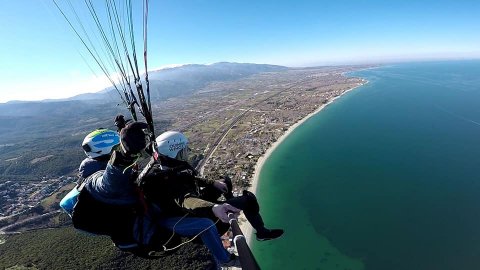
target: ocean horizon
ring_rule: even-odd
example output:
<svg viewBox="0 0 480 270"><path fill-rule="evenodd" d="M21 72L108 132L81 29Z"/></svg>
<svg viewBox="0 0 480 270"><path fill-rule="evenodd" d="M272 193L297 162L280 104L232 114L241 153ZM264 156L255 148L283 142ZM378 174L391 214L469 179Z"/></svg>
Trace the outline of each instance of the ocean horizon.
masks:
<svg viewBox="0 0 480 270"><path fill-rule="evenodd" d="M262 167L257 188L262 213L268 226L285 228L285 235L281 239L264 242L251 241L252 250L263 269L480 269L480 217L477 213L480 207L480 178L477 171L480 164L480 73L480 60L396 64L355 72L348 75L366 79L370 82L346 94L296 128L272 153Z"/></svg>

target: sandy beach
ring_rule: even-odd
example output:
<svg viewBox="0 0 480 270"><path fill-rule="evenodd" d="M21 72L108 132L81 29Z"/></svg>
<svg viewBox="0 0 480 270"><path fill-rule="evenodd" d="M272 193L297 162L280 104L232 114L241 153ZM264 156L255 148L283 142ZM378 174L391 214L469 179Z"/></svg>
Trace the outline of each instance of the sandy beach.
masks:
<svg viewBox="0 0 480 270"><path fill-rule="evenodd" d="M264 163L269 157L274 150L290 135L293 130L302 124L307 120L314 115L318 113L330 104L345 94L369 82L363 79L363 83L356 86L352 88L347 90L340 95L331 99L328 103L323 104L314 111L303 118L288 128L288 130L274 143L270 147L257 161L255 166L253 178L249 190L255 194L256 194L257 187L259 180L259 176ZM249 245L251 244L252 238L253 229L250 224L246 220L242 214L239 219L244 221L240 225L241 229L245 236Z"/></svg>

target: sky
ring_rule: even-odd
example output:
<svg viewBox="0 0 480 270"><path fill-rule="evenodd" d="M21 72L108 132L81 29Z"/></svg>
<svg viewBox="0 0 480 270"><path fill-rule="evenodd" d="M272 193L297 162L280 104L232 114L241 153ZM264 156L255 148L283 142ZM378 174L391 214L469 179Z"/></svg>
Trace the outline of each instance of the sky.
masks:
<svg viewBox="0 0 480 270"><path fill-rule="evenodd" d="M248 63L274 64L296 67L303 66L334 65L440 59L480 59L480 1L468 0L388 0L297 0L293 1L273 0L188 0L151 0L149 8L148 35L148 65L151 70L171 65L184 64L208 64L222 61ZM77 94L102 90L110 85L79 40L50 0L0 0L0 103L12 100L35 100L70 97ZM67 0L57 0L60 5L66 5ZM143 29L136 29L136 33L141 33ZM71 0L77 4L84 1Z"/></svg>

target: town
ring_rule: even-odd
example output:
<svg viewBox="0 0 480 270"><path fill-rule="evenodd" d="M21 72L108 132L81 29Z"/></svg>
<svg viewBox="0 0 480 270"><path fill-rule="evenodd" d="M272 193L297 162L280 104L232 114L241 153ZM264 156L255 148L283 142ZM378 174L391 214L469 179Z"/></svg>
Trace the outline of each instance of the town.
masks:
<svg viewBox="0 0 480 270"><path fill-rule="evenodd" d="M44 199L57 191L62 187L72 182L75 178L71 176L62 176L58 178L47 179L45 178L38 182L32 182L28 181L18 182L8 181L0 183L0 218L21 213L34 207Z"/></svg>
<svg viewBox="0 0 480 270"><path fill-rule="evenodd" d="M205 177L217 179L227 175L231 177L237 190L245 189L250 186L256 163L259 157L291 126L334 98L353 88L366 83L363 79L345 76L344 73L354 69L346 67L344 68L325 68L287 71L289 72L263 74L233 83L219 83L205 91L196 94L194 99L183 100L182 110L175 110L178 115L175 119L172 129L183 131L190 138L190 146L194 153L192 163L200 162L197 166ZM173 100L166 103L167 107L181 107L170 104L180 100Z"/></svg>

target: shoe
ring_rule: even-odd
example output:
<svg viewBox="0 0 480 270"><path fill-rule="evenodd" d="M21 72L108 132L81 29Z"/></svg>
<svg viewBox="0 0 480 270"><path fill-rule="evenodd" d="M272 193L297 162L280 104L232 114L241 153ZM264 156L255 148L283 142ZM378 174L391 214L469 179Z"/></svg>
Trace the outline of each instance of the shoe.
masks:
<svg viewBox="0 0 480 270"><path fill-rule="evenodd" d="M232 267L242 268L240 262L239 257L234 254L231 254L230 256L230 260L226 262L218 264L218 269L222 269L223 270L228 269Z"/></svg>
<svg viewBox="0 0 480 270"><path fill-rule="evenodd" d="M279 237L283 235L284 231L285 230L280 229L276 229L268 230L267 228L267 230L259 232L256 233L256 238L258 241L262 241L271 240Z"/></svg>

